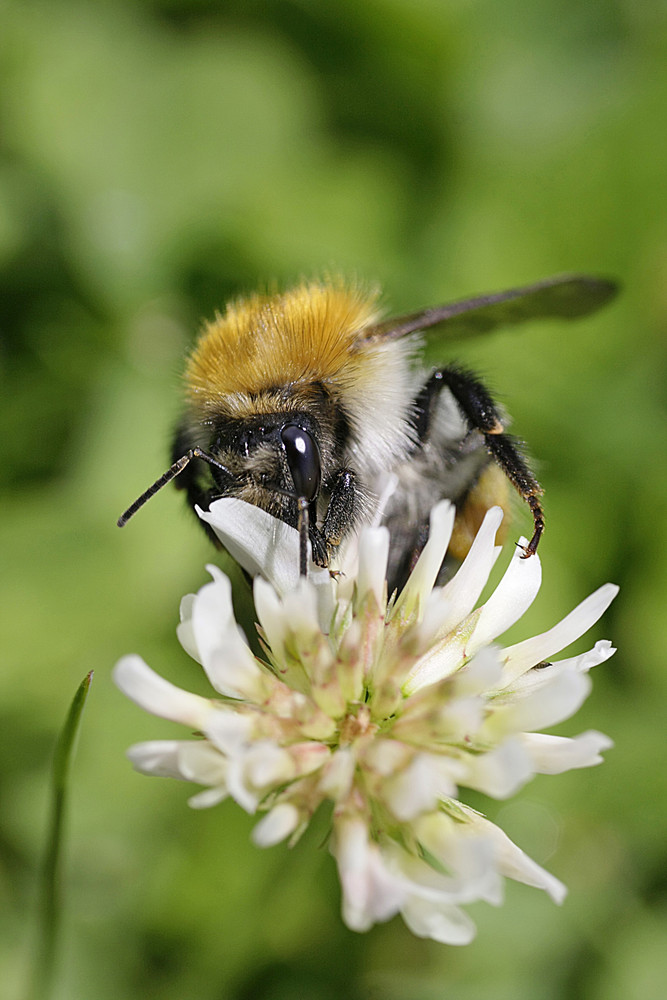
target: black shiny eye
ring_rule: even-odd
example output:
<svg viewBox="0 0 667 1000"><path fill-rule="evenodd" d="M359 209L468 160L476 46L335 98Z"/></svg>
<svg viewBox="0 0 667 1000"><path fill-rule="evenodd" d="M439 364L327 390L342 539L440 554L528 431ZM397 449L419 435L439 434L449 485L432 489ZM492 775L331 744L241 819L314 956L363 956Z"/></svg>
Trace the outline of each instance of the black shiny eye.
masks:
<svg viewBox="0 0 667 1000"><path fill-rule="evenodd" d="M284 446L287 461L297 495L304 498L310 503L317 495L320 487L321 475L321 466L319 448L313 437L306 431L294 424L287 424L279 431Z"/></svg>

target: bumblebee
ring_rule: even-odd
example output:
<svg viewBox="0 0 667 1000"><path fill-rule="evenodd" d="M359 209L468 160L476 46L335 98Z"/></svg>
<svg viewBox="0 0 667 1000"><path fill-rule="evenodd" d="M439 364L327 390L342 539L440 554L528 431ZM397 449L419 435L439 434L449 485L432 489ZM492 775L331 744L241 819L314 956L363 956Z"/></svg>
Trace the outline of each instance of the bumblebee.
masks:
<svg viewBox="0 0 667 1000"><path fill-rule="evenodd" d="M586 276L563 275L520 288L438 306L387 321L379 315L376 293L335 281L306 282L280 295L254 295L237 301L204 326L185 370L186 408L172 447L173 465L117 520L120 527L155 493L172 480L186 492L189 505L206 508L219 497L237 497L262 508L301 531L301 573L306 574L309 541L314 563L327 567L342 540L360 522L372 516L389 473L398 480L383 517L390 531L389 592L402 586L426 540L431 506L442 497L454 501L457 513L449 555L463 559L488 507L497 502L507 511L509 483L530 508L534 531L522 554L527 558L536 552L545 525L540 486L522 452L521 442L506 432L508 419L478 376L454 364L426 372L419 364L419 353L426 339L463 338L532 319L584 317L601 307L616 293L614 282Z"/></svg>

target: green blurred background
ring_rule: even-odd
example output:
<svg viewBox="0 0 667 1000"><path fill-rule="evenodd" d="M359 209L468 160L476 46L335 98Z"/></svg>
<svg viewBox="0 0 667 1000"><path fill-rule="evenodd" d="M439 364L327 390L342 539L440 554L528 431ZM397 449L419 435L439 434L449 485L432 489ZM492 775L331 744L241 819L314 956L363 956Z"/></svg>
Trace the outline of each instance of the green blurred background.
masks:
<svg viewBox="0 0 667 1000"><path fill-rule="evenodd" d="M20 997L29 960L36 868L43 840L51 746L76 687L88 669L96 670L73 776L67 862L67 915L57 998L388 998L392 1000L662 997L667 976L665 703L667 676L658 639L664 607L665 476L664 335L667 319L667 8L662 0L282 0L96 0L0 2L0 250L2 515L0 529L3 668L1 676L0 981ZM460 950L413 939L399 919L357 936L340 924L338 885L320 825L295 849L258 850L248 843L253 821L231 802L203 813L189 810L185 785L137 776L123 757L129 742L178 733L125 701L109 681L114 660L132 650L184 687L206 691L198 669L176 645L178 599L203 583L211 551L174 491L165 491L121 534L114 525L119 512L165 468L168 436L179 410L179 371L199 322L234 293L329 270L381 281L388 308L397 313L574 269L619 277L624 295L596 318L574 325L545 324L447 348L447 353L487 375L536 455L547 492L548 530L540 549L546 574L541 594L514 637L548 627L608 578L622 585L621 596L581 650L603 635L619 645L617 657L596 671L594 695L563 733L598 727L617 741L603 768L535 780L516 801L484 806L525 849L570 886L562 909L528 887L509 885L505 908L473 907L479 938ZM530 528L520 509L516 531Z"/></svg>

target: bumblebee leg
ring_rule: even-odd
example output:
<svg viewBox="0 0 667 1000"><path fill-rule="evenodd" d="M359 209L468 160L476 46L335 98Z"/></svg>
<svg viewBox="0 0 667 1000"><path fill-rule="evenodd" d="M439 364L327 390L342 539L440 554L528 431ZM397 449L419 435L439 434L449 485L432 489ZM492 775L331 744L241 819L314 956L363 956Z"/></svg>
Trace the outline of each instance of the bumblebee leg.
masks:
<svg viewBox="0 0 667 1000"><path fill-rule="evenodd" d="M434 371L423 387L415 401L415 414L413 420L419 441L427 437L439 392L444 388L448 388L471 429L483 434L487 450L529 507L533 516L534 530L531 540L524 549L524 557L528 557L535 553L545 526L544 515L540 500L543 490L530 469L520 451L520 444L516 438L504 433L502 418L490 393L477 377L464 370L453 367Z"/></svg>
<svg viewBox="0 0 667 1000"><path fill-rule="evenodd" d="M357 520L363 508L363 500L356 481L356 476L350 469L342 468L335 475L330 493L330 497L328 507L322 523L321 534L330 557L339 545L346 532Z"/></svg>

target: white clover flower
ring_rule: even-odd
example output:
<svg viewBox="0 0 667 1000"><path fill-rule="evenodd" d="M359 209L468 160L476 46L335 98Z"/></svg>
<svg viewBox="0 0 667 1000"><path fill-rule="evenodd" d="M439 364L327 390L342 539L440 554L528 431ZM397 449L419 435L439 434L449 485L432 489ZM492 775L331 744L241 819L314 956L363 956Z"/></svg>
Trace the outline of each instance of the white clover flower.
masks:
<svg viewBox="0 0 667 1000"><path fill-rule="evenodd" d="M481 606L475 607L500 550L494 543L503 512L491 508L459 572L444 587L433 587L453 527L454 509L445 501L433 508L429 539L403 592L387 599L385 575L389 540L386 527L364 527L347 547L338 577L312 566L307 580L298 576L298 533L263 511L234 499L221 499L200 515L211 524L229 551L255 577L254 598L265 659L256 658L233 617L230 582L216 567L209 567L213 580L182 601L178 640L202 666L218 696L206 698L183 691L155 674L138 656L126 656L115 666L115 683L139 705L157 716L181 722L201 735L197 739L142 742L128 751L138 771L194 781L205 788L189 801L193 807L208 807L230 796L248 813L265 813L252 832L255 844L266 847L287 838L294 844L323 800L332 802L331 850L336 859L343 891L343 918L349 927L361 932L399 912L413 933L451 944L468 944L476 930L461 905L479 900L500 904L505 876L545 890L558 903L565 897L565 887L515 846L500 829L458 799L459 787L472 788L500 800L513 794L536 773L555 773L599 763L611 740L592 730L572 739L535 732L572 716L590 691L589 669L615 652L607 640L575 658L545 662L588 630L606 610L618 589L609 583L599 589L549 631L505 648L494 643L532 604L541 583L541 567L537 556L522 560L518 549L493 595Z"/></svg>

